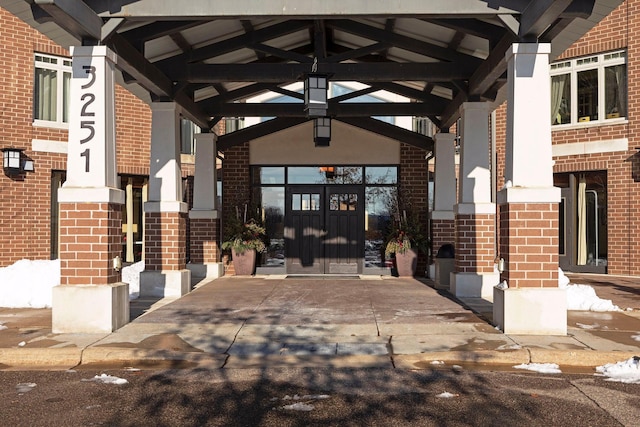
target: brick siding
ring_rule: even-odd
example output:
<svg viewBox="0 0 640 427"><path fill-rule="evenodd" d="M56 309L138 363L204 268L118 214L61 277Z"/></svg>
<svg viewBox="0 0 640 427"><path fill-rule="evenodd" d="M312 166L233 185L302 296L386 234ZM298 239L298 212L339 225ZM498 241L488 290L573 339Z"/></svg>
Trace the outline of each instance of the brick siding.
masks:
<svg viewBox="0 0 640 427"><path fill-rule="evenodd" d="M508 203L500 206L500 253L505 261L505 270L501 275L501 279L507 280L510 288L531 287L558 287L558 205L554 203Z"/></svg>
<svg viewBox="0 0 640 427"><path fill-rule="evenodd" d="M102 285L120 282L120 274L112 268L112 259L121 253L121 235L122 213L120 205L104 203L60 203L60 242L61 284L66 285L86 284Z"/></svg>

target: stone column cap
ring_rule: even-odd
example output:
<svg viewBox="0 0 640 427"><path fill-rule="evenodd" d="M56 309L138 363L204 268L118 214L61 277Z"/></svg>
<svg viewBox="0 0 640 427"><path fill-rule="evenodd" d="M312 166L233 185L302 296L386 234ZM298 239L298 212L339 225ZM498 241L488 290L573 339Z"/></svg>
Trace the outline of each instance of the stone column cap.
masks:
<svg viewBox="0 0 640 427"><path fill-rule="evenodd" d="M497 200L498 204L518 203L559 203L561 200L561 189L556 187L542 187L538 188L528 187L511 187L500 190L497 194Z"/></svg>
<svg viewBox="0 0 640 427"><path fill-rule="evenodd" d="M431 215L431 219L434 220L453 220L455 219L455 215L453 210L447 211L439 210L441 211L432 211Z"/></svg>
<svg viewBox="0 0 640 427"><path fill-rule="evenodd" d="M455 214L496 214L496 203L460 203L455 206Z"/></svg>
<svg viewBox="0 0 640 427"><path fill-rule="evenodd" d="M191 209L189 212L189 218L192 219L219 219L220 217L219 212L218 210L196 209Z"/></svg>
<svg viewBox="0 0 640 427"><path fill-rule="evenodd" d="M84 203L86 202L124 204L125 202L125 194L123 190L111 187L68 187L62 186L58 191L58 203Z"/></svg>
<svg viewBox="0 0 640 427"><path fill-rule="evenodd" d="M169 213L188 213L188 207L187 203L179 201L148 201L144 203L144 212L151 213L160 213L164 212Z"/></svg>

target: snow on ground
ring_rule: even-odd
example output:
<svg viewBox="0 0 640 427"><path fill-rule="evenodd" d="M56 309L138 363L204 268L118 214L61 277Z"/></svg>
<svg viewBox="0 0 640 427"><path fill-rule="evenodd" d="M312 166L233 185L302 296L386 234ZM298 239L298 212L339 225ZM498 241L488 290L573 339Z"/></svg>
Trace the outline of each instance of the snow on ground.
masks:
<svg viewBox="0 0 640 427"><path fill-rule="evenodd" d="M636 383L640 384L640 357L636 356L624 361L597 366L596 371L602 375L608 377L607 380L611 381L627 383Z"/></svg>
<svg viewBox="0 0 640 427"><path fill-rule="evenodd" d="M514 368L519 369L523 369L542 373L557 374L562 373L557 364L553 363L529 363L527 364L522 364L514 366Z"/></svg>
<svg viewBox="0 0 640 427"><path fill-rule="evenodd" d="M114 376L112 376L102 373L104 374L94 376L93 378L87 379L83 379L80 381L87 382L97 382L107 384L123 385L128 383L128 380Z"/></svg>
<svg viewBox="0 0 640 427"><path fill-rule="evenodd" d="M455 394L448 392L444 391L446 392L441 393L437 395L436 396L436 397L441 398L449 398L458 397L459 395L460 394Z"/></svg>
<svg viewBox="0 0 640 427"><path fill-rule="evenodd" d="M47 308L52 306L52 288L60 284L60 260L31 260L23 259L7 267L0 268L0 307L11 308ZM122 269L122 280L129 284L130 299L136 299L139 294L139 274L144 268L144 262L138 262Z"/></svg>
<svg viewBox="0 0 640 427"><path fill-rule="evenodd" d="M587 285L577 284L571 284L566 286L567 294L568 310L575 310L601 312L618 311L622 311L619 307L613 304L611 300L602 299L597 296L593 287Z"/></svg>
<svg viewBox="0 0 640 427"><path fill-rule="evenodd" d="M558 271L558 282L560 288L565 288L567 292L567 309L569 310L602 312L611 311L622 311L619 307L613 304L611 300L602 299L597 296L594 288L588 285L578 284L570 284L570 281L560 268Z"/></svg>
<svg viewBox="0 0 640 427"><path fill-rule="evenodd" d="M144 261L140 261L122 269L122 281L129 284L129 288L130 300L139 298L139 279L140 273L145 269Z"/></svg>
<svg viewBox="0 0 640 427"><path fill-rule="evenodd" d="M52 299L52 295L51 288L60 283L60 260L54 260L53 261L45 260L33 261L24 259L4 268L0 268L0 306L14 308L38 308L51 307Z"/></svg>

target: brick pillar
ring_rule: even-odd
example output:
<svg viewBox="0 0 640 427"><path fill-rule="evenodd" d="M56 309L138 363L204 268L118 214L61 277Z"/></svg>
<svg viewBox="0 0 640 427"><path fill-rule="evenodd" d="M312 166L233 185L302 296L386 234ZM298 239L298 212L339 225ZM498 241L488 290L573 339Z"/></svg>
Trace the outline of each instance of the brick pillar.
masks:
<svg viewBox="0 0 640 427"><path fill-rule="evenodd" d="M129 322L129 295L128 284L122 283L119 265L122 248L122 206L124 202L124 191L117 189L115 133L115 98L114 73L116 58L115 54L103 46L72 47L73 70L70 88L68 156L67 161L67 180L59 191L61 284L53 289L52 326L53 333L96 333L111 332Z"/></svg>
<svg viewBox="0 0 640 427"><path fill-rule="evenodd" d="M222 171L223 176L222 183L223 188L222 195L222 210L223 214L221 224L221 239L223 240L228 236L224 236L224 219L235 215L235 209L245 204L250 204L251 198L250 169L250 158L249 154L250 144L247 142L241 145L235 146L224 151L224 157ZM224 273L230 275L235 273L235 272L228 253L223 254Z"/></svg>
<svg viewBox="0 0 640 427"><path fill-rule="evenodd" d="M455 244L455 223L454 206L456 202L456 179L455 156L455 134L445 133L436 133L435 138L435 150L434 193L434 209L431 215L432 239L432 248L435 255L443 244ZM450 284L450 274L453 270L453 259L435 258L434 263L433 273L430 277L434 278L436 288L449 290Z"/></svg>
<svg viewBox="0 0 640 427"><path fill-rule="evenodd" d="M489 121L490 107L488 103L480 102L467 102L461 108L461 125L460 180L459 201L455 208L456 237L455 242L455 272L452 276L451 290L456 296L492 298L492 287L499 283L499 276L494 270L494 263L496 252L495 224L496 216L496 205L491 200L492 186L490 159L490 136Z"/></svg>
<svg viewBox="0 0 640 427"><path fill-rule="evenodd" d="M532 44L514 44L506 56L508 64L508 94L505 178L506 187L497 194L500 211L500 257L504 260L505 268L500 277L509 285L506 289L494 288L494 323L506 333L525 334L552 334L567 335L566 290L558 288L558 204L560 200L560 189L553 187L550 112L550 83L548 57L550 50L550 44Z"/></svg>
<svg viewBox="0 0 640 427"><path fill-rule="evenodd" d="M219 232L220 221L217 208L216 147L217 134L213 133L202 133L196 135L196 153L193 208L189 212L190 223L191 263L187 266L194 276L200 277L215 278L222 276L224 272L220 251Z"/></svg>
<svg viewBox="0 0 640 427"><path fill-rule="evenodd" d="M144 203L145 219L145 269L140 276L140 295L145 296L166 297L164 296L182 296L191 290L191 273L186 267L186 226L188 205L182 201L182 184L180 160L180 110L176 103L169 102L152 102L152 130L150 164L150 175L148 201Z"/></svg>
<svg viewBox="0 0 640 427"><path fill-rule="evenodd" d="M400 179L400 188L409 199L405 201L410 205L410 209L418 215L419 220L423 225L426 236L426 231L428 215L428 202L427 198L428 180L428 165L425 159L425 151L415 147L405 144L400 144L400 163L402 167ZM427 268L427 254L419 253L418 262L416 272L416 276L424 276Z"/></svg>
<svg viewBox="0 0 640 427"><path fill-rule="evenodd" d="M120 281L120 273L113 268L113 259L119 256L122 248L121 235L122 210L121 205L112 203L60 203L60 242L61 264L61 285L109 285Z"/></svg>

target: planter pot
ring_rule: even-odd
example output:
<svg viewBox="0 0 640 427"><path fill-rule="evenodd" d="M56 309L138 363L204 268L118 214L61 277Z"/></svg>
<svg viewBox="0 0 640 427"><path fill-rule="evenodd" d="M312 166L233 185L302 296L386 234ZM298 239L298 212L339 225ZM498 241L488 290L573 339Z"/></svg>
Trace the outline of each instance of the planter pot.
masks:
<svg viewBox="0 0 640 427"><path fill-rule="evenodd" d="M412 277L415 275L417 267L418 255L415 250L411 249L403 253L395 253L395 260L397 273L399 277Z"/></svg>
<svg viewBox="0 0 640 427"><path fill-rule="evenodd" d="M256 263L256 250L252 249L251 250L247 250L243 253L236 252L233 248L232 250L232 260L235 272L235 275L252 275L255 273Z"/></svg>

